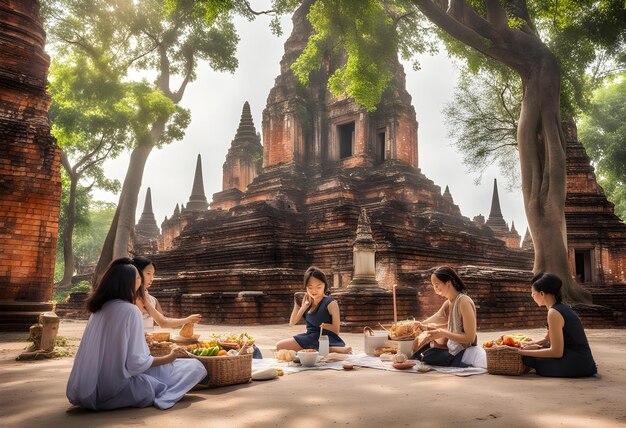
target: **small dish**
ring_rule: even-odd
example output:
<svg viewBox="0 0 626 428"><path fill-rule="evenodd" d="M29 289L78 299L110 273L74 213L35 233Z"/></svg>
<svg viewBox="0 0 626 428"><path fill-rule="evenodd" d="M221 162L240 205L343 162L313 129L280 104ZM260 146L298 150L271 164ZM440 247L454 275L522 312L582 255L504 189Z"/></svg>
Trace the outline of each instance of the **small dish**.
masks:
<svg viewBox="0 0 626 428"><path fill-rule="evenodd" d="M393 362L392 367L399 370L404 370L409 369L415 366L417 364L414 362L404 362L400 363L394 363Z"/></svg>

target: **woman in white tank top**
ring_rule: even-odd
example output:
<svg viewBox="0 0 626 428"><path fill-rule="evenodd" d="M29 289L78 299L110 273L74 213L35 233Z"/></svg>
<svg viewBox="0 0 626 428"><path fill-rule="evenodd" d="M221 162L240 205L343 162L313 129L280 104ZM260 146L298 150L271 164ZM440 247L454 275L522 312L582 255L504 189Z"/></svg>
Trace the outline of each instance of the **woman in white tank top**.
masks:
<svg viewBox="0 0 626 428"><path fill-rule="evenodd" d="M431 276L431 283L436 294L447 298L437 313L418 324L421 329L428 332L425 336L421 335L415 340L413 349L414 353L413 358L418 359L427 364L440 366L467 367L462 361L464 352L468 347L476 345L477 339L476 333L477 329L476 310L474 303L471 298L464 293L466 286L453 269L445 265L436 269Z"/></svg>

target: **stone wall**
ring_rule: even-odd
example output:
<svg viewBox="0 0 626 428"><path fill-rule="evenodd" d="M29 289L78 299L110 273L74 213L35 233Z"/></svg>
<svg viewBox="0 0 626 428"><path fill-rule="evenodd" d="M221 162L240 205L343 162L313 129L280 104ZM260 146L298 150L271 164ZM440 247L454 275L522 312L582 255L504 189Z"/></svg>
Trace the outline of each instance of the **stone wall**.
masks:
<svg viewBox="0 0 626 428"><path fill-rule="evenodd" d="M39 3L35 1L5 1L0 3L0 91L0 209L2 215L0 222L0 301L22 301L39 302L46 301L51 297L56 246L61 188L60 184L60 152L51 135L47 112L50 102L46 87L49 58L44 51L45 35L39 15Z"/></svg>

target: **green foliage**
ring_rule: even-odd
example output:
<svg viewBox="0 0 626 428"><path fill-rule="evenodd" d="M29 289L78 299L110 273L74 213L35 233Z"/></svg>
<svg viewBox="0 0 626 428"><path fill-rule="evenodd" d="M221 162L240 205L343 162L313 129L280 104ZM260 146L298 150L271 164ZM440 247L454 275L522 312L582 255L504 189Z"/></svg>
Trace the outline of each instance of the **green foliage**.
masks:
<svg viewBox="0 0 626 428"><path fill-rule="evenodd" d="M607 0L598 2L592 1L563 0L558 2L528 1L529 12L533 23L544 41L560 62L561 70L561 110L563 117L575 116L590 109L590 94L606 76L623 69L624 37L626 10L619 1ZM521 85L514 89L510 82L520 82L513 75L512 71L503 67L477 51L445 34L443 39L450 54L462 60L466 65L462 80L458 82L454 100L445 110L449 125L449 132L464 157L464 161L471 171L480 173L489 166L495 163L507 178L510 186L517 184L518 165L513 158L515 141L516 121L511 121L509 112L519 115L519 104L521 100ZM509 27L523 30L522 20L511 12L508 17ZM508 136L503 138L501 126L505 123L510 124ZM507 93L514 95L506 99L499 95ZM478 12L484 17L485 10L477 7ZM490 112L491 118L484 112Z"/></svg>
<svg viewBox="0 0 626 428"><path fill-rule="evenodd" d="M113 203L99 201L95 201L90 204L89 221L89 225L78 225L76 230L74 243L75 255L79 264L95 264L99 257L106 235L111 224L117 206Z"/></svg>
<svg viewBox="0 0 626 428"><path fill-rule="evenodd" d="M292 66L293 72L304 85L308 84L312 72L318 70L322 64L331 64L332 72L328 80L328 87L332 93L338 96L345 94L353 98L360 104L369 110L374 111L392 77L397 62L396 54L399 50L403 56L407 57L430 48L434 49L432 44L428 44L419 32L421 21L417 19L414 8L410 2L399 1L392 4L374 0L352 1L330 0L318 0L311 7L307 17L314 30L305 49Z"/></svg>
<svg viewBox="0 0 626 428"><path fill-rule="evenodd" d="M77 265L94 264L98 261L102 247L111 224L116 209L116 205L112 203L99 201L91 201L91 197L86 195L85 199L90 201L87 205L81 202L78 206L81 207L78 211L77 222L73 237L74 245L74 253ZM55 265L55 274L54 279L56 283L62 278L64 265L63 261L62 242L62 228L60 224L59 228L60 232L57 247L57 257Z"/></svg>
<svg viewBox="0 0 626 428"><path fill-rule="evenodd" d="M521 99L521 85L518 77L509 68L493 66L489 69L482 69L475 74L466 69L462 71L453 99L444 109L444 113L448 119L448 132L458 150L464 154L464 163L471 172L478 173L477 183L481 180L483 171L491 165L497 165L500 171L507 180L508 187L512 187L519 184L519 158L516 138Z"/></svg>
<svg viewBox="0 0 626 428"><path fill-rule="evenodd" d="M58 289L53 292L53 296L51 300L57 303L66 301L70 294L74 292L87 292L91 291L91 284L87 281L82 281L77 284L69 288L63 289Z"/></svg>
<svg viewBox="0 0 626 428"><path fill-rule="evenodd" d="M615 205L615 212L621 219L626 219L626 121L626 73L622 73L620 77L610 84L595 91L591 107L588 114L584 116L579 127L579 138L585 147L595 166L599 184L603 187L607 196Z"/></svg>

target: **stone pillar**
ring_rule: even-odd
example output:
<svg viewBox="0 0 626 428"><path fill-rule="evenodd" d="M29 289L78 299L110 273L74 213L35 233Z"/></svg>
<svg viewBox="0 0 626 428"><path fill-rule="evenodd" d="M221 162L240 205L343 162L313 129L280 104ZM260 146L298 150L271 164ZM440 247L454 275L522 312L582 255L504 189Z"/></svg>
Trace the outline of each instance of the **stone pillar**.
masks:
<svg viewBox="0 0 626 428"><path fill-rule="evenodd" d="M381 288L376 280L376 268L375 261L376 245L372 235L371 227L366 212L365 208L362 208L358 223L356 237L353 247L353 277L348 287L359 288Z"/></svg>
<svg viewBox="0 0 626 428"><path fill-rule="evenodd" d="M51 98L46 92L49 57L44 51L45 35L39 13L39 2L33 1L0 2L0 120L0 210L1 214L0 223L0 329L22 330L36 322L40 312L52 309L47 302L51 297L56 249L61 187L60 174L60 152L51 135L47 113Z"/></svg>

